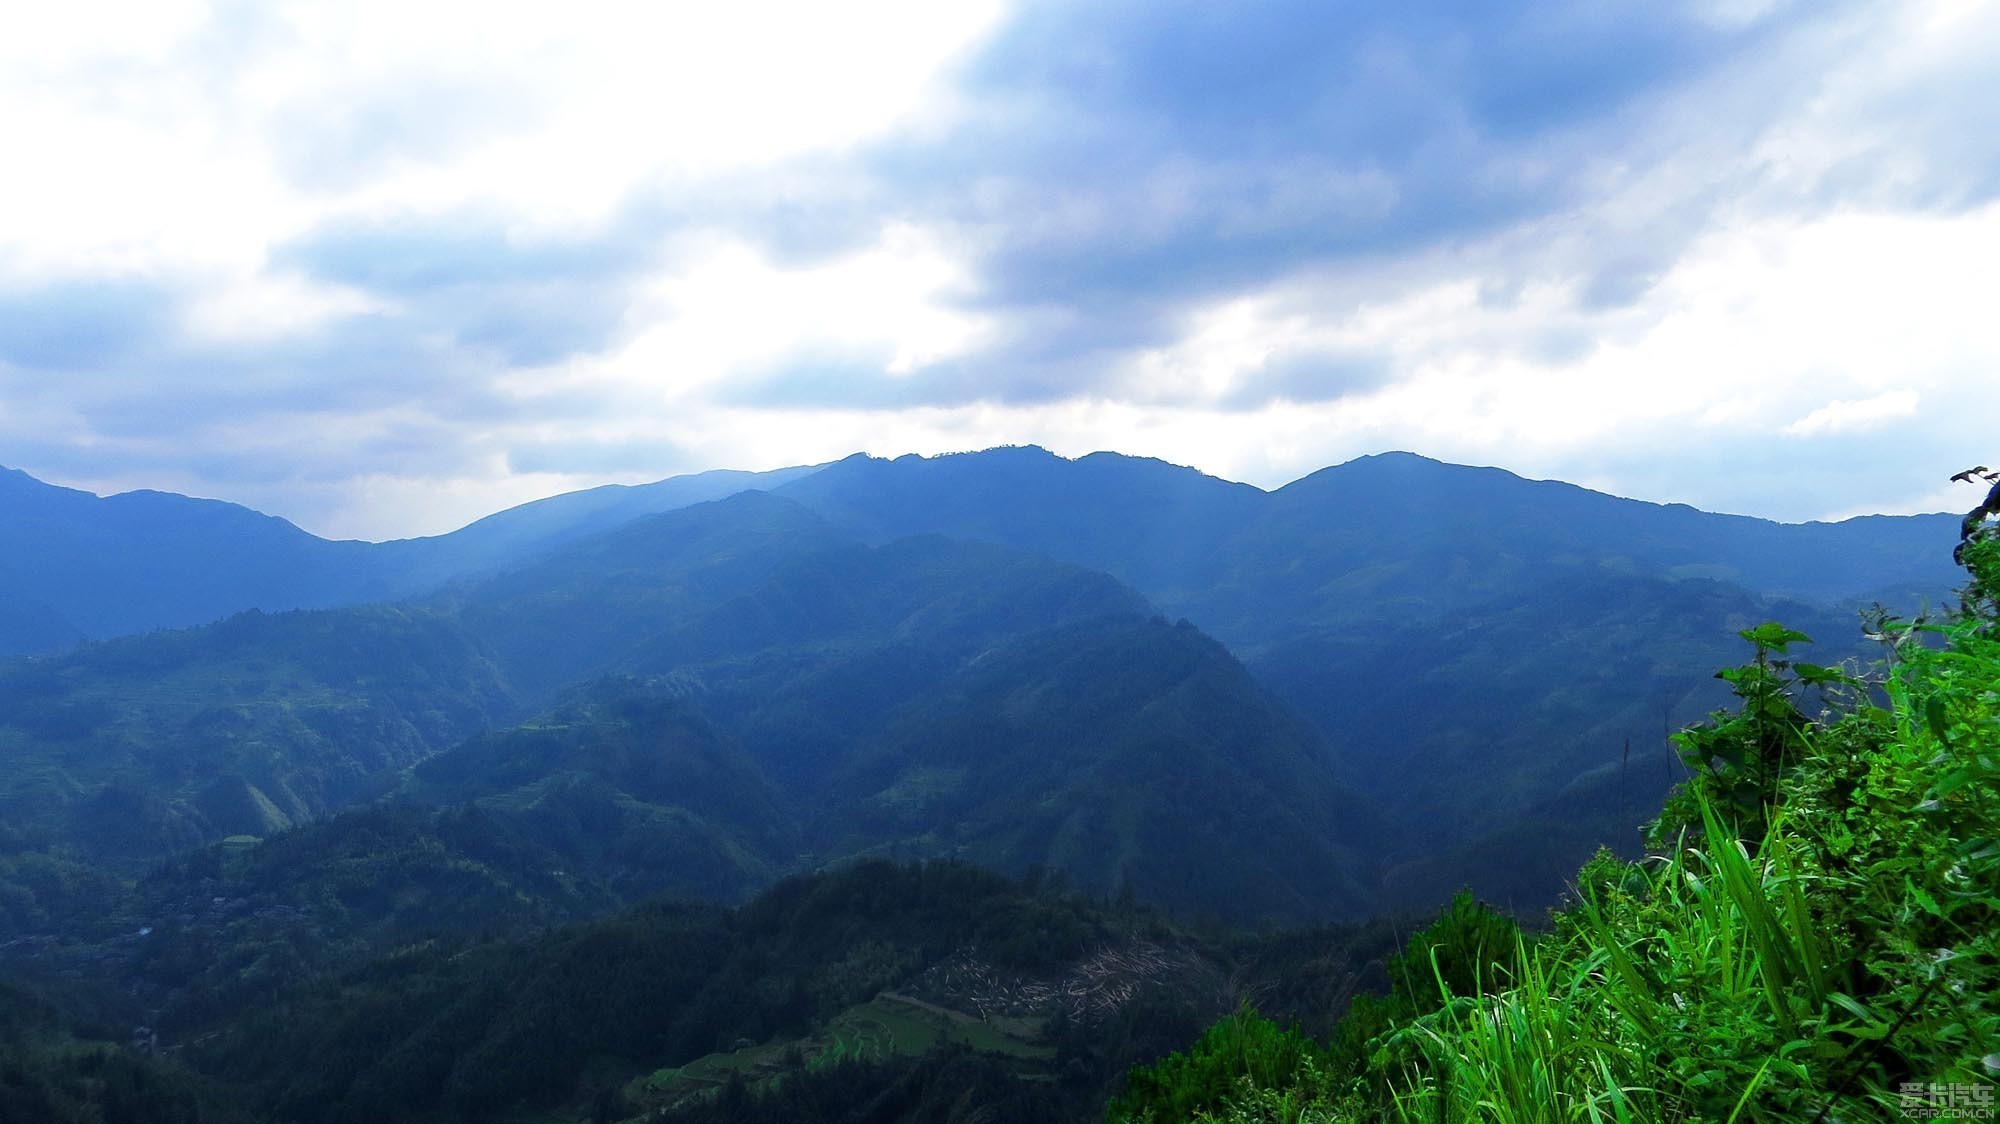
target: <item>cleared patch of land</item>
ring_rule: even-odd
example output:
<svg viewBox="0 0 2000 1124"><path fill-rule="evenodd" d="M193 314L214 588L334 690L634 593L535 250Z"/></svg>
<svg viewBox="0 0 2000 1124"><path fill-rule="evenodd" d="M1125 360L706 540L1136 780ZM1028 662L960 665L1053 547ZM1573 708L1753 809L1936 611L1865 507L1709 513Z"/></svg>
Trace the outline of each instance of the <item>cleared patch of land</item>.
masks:
<svg viewBox="0 0 2000 1124"><path fill-rule="evenodd" d="M1053 1057L1052 1049L1038 1042L1044 1020L1028 1016L986 1018L886 991L870 1001L847 1009L809 1037L778 1040L707 1055L681 1066L664 1068L636 1079L625 1090L632 1103L664 1108L723 1088L736 1075L752 1087L800 1068L815 1069L848 1061L877 1061L896 1056L921 1056L942 1045L957 1044L979 1052L1015 1058L1030 1068Z"/></svg>

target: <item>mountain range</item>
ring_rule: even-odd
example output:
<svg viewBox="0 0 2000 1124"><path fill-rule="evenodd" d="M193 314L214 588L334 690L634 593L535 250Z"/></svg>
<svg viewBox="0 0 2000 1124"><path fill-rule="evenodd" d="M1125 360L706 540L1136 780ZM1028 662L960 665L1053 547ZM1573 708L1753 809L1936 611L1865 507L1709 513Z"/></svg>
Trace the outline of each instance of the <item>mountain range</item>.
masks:
<svg viewBox="0 0 2000 1124"><path fill-rule="evenodd" d="M1948 527L1947 516L1863 517L1835 523L1786 524L1612 497L1577 487L1394 453L1358 458L1268 492L1151 459L1102 452L1070 461L1034 447L1005 447L977 453L885 460L858 454L839 462L761 472L710 471L643 485L601 487L522 504L441 536L376 543L323 540L277 518L221 502L145 490L102 498L0 468L0 520L23 547L0 557L0 580L11 593L0 621L0 655L56 651L82 640L205 623L240 610L309 608L420 596L458 579L516 568L566 544L652 515L752 490L779 493L867 542L926 533L1005 544L1114 574L1171 611L1183 610L1233 646L1262 644L1273 634L1301 596L1323 603L1347 594L1414 598L1430 605L1504 586L1524 566L1583 563L1673 578L1711 578L1770 595L1820 602L1933 596L1957 578L1936 550ZM1473 581L1436 565L1484 562Z"/></svg>
<svg viewBox="0 0 2000 1124"><path fill-rule="evenodd" d="M0 951L0 1010L0 1115L110 1102L214 1119L627 1118L918 1119L971 1090L1028 1118L1087 1118L1123 1073L1244 1000L1322 1025L1377 977L1407 914L1432 911L1461 886L1525 912L1547 905L1600 845L1628 851L1682 770L1664 738L1729 698L1715 671L1747 656L1734 633L1774 618L1817 638L1816 662L1869 659L1860 617L1878 602L1906 612L1952 595L1957 518L1937 515L1791 525L1646 503L1400 453L1361 458L1268 492L1149 459L1004 448L942 457L865 458L763 473L718 472L551 497L429 539L334 543L243 507L152 492L101 498L0 472L0 589ZM106 1047L137 1023L143 1050ZM148 1062L155 1038L180 1061Z"/></svg>
<svg viewBox="0 0 2000 1124"><path fill-rule="evenodd" d="M674 828L710 873L640 884L741 895L787 870L859 855L953 856L1018 870L1046 863L1107 891L1130 883L1177 907L1258 916L1337 916L1436 900L1461 881L1506 900L1544 898L1596 843L1626 844L1677 774L1661 738L1726 697L1711 672L1735 660L1731 632L1774 616L1821 638L1824 660L1863 653L1855 613L1875 600L1910 608L1953 589L1951 516L1875 517L1796 525L1652 504L1401 453L1362 457L1269 492L1146 458L1013 447L938 457L867 458L761 473L716 472L550 497L430 539L335 543L240 507L155 492L99 497L0 474L0 518L21 546L0 558L0 649L31 657L0 667L1 808L26 849L130 866L228 836L260 836L399 792L436 803L583 801L588 790ZM745 817L559 761L503 793L488 778L450 795L406 778L502 741L541 746L583 712L605 716L590 738L639 737L621 707L664 706L713 732L706 765L738 780ZM1253 892L1220 891L1264 831L1285 836L1292 869L1255 874ZM1522 855L1521 824L1544 823L1566 810ZM1504 839L1509 862L1481 863Z"/></svg>

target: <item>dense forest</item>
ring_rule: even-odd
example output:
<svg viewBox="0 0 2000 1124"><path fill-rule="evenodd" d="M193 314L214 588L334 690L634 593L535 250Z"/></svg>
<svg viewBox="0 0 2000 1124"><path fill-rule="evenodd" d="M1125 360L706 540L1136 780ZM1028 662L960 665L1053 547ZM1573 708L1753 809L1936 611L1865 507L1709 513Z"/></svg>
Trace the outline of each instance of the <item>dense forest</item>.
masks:
<svg viewBox="0 0 2000 1124"><path fill-rule="evenodd" d="M1143 907L1080 895L1054 874L1013 880L962 864L901 865L877 861L784 882L737 909L663 901L554 927L422 857L431 841L409 824L368 823L366 849L280 872L244 866L240 856L208 856L161 879L224 891L211 903L188 901L144 949L110 940L23 973L28 983L96 1017L82 1022L12 991L0 1091L18 1119L237 1119L309 1121L540 1119L850 1119L1094 1119L1130 1066L1161 1056L1240 1003L1325 1028L1349 997L1380 984L1380 960L1397 946L1396 923L1257 933L1185 925ZM140 1107L119 1107L113 1081L174 1094ZM160 1017L132 1037L106 1029L148 1004ZM417 886L442 917L388 904ZM369 918L345 947L312 938ZM118 987L89 987L93 969Z"/></svg>

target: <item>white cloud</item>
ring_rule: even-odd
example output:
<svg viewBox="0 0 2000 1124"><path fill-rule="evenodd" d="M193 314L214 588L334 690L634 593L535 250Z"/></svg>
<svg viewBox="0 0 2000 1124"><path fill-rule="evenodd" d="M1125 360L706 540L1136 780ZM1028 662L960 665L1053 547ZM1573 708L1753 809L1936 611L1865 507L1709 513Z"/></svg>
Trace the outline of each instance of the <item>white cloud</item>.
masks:
<svg viewBox="0 0 2000 1124"><path fill-rule="evenodd" d="M684 255L686 264L648 282L627 317L633 335L617 352L583 361L577 374L585 381L647 389L659 402L683 406L691 396L728 389L741 377L768 374L791 358L806 362L852 357L895 375L967 351L984 330L981 318L955 309L949 301L968 284L962 269L924 231L891 225L873 246L821 263L791 268L768 261L749 245L725 235L704 236Z"/></svg>
<svg viewBox="0 0 2000 1124"><path fill-rule="evenodd" d="M880 0L839 6L760 1L704 6L585 2L567 4L364 1L331 5L296 2L238 8L188 3L11 6L0 24L0 133L26 173L6 176L7 202L51 205L0 212L0 246L38 245L72 260L80 250L141 236L171 251L196 249L175 231L269 238L331 213L494 201L536 222L600 210L652 176L701 176L853 144L927 112L938 73L998 18L999 5Z"/></svg>
<svg viewBox="0 0 2000 1124"><path fill-rule="evenodd" d="M1132 359L1133 378L1184 390L1183 404L1221 400L1268 364L1325 351L1382 356L1398 376L1382 389L1320 403L1282 403L1238 417L1193 410L1134 413L1109 429L1137 451L1172 449L1204 468L1269 485L1355 454L1394 447L1594 483L1629 493L1801 519L1850 509L1852 497L1782 497L1768 478L1741 480L1686 468L1704 458L1761 456L1770 436L1853 436L1895 421L1921 426L1934 437L1894 462L1846 466L1879 475L1869 500L1877 510L1907 510L1961 459L1987 456L1985 419L2000 413L2000 329L1987 313L1986 263L2000 259L2000 204L1958 214L1838 213L1816 219L1773 218L1725 226L1702 238L1636 303L1603 310L1583 306L1570 286L1532 283L1499 301L1483 298L1479 270L1491 260L1478 247L1432 269L1439 275L1359 303L1342 279L1306 276L1219 303L1191 320L1181 341ZM1669 489L1659 488L1648 460L1677 467ZM1551 338L1581 341L1579 348L1551 347Z"/></svg>
<svg viewBox="0 0 2000 1124"><path fill-rule="evenodd" d="M1833 401L1783 427L1781 432L1789 436L1802 437L1849 432L1873 427L1892 419L1911 417L1917 412L1919 396L1913 391L1890 391L1867 399Z"/></svg>
<svg viewBox="0 0 2000 1124"><path fill-rule="evenodd" d="M349 287L324 284L292 273L259 272L224 277L204 289L187 310L187 330L197 337L214 341L243 341L266 340L314 329L343 317L364 313L386 311L388 306L378 298Z"/></svg>
<svg viewBox="0 0 2000 1124"><path fill-rule="evenodd" d="M467 212L497 214L520 226L587 227L649 185L694 182L815 152L836 152L934 111L938 74L999 17L997 3L935 4L896 0L837 5L755 2L700 6L586 2L564 4L368 1L342 4L282 3L244 7L196 3L9 5L0 17L0 143L11 169L0 181L0 282L26 283L52 277L142 277L207 289L203 325L223 323L248 303L282 324L338 298L302 294L297 279L265 277L270 249L332 219Z"/></svg>

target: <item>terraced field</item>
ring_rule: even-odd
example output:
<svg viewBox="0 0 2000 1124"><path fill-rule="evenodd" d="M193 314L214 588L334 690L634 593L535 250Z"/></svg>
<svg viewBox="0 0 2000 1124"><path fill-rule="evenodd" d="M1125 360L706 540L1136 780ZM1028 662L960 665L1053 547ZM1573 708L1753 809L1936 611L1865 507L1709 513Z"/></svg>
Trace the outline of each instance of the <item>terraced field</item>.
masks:
<svg viewBox="0 0 2000 1124"><path fill-rule="evenodd" d="M1043 1021L1037 1018L1000 1016L986 1019L887 991L872 1000L842 1012L811 1037L771 1042L705 1056L682 1066L666 1068L635 1080L625 1091L633 1103L662 1108L722 1088L736 1075L753 1086L800 1068L816 1069L855 1060L873 1061L899 1055L920 1056L940 1045L957 1043L977 1051L1015 1058L1030 1066L1052 1058L1053 1050L1037 1042Z"/></svg>

